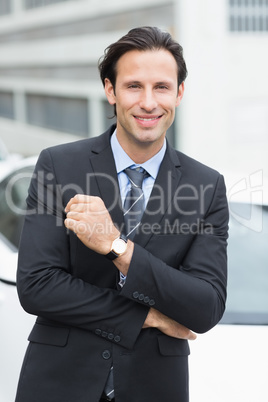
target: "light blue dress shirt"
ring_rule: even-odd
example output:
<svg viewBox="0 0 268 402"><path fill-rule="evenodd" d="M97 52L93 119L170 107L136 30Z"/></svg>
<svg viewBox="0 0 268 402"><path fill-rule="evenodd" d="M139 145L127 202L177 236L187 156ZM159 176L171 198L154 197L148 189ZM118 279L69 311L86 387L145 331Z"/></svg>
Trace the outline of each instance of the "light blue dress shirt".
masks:
<svg viewBox="0 0 268 402"><path fill-rule="evenodd" d="M123 170L129 167L136 169L135 168L141 167L147 171L151 175L144 179L142 188L144 195L144 203L145 201L144 210L146 206L148 201L156 178L162 161L166 150L166 139L163 145L159 152L151 158L145 162L141 164L136 164L127 154L121 146L117 138L115 130L111 138L111 146L115 162L119 185L122 203L123 206L127 193L131 186L130 181L127 175ZM126 281L127 277L120 272L120 277L119 286L123 287Z"/></svg>
<svg viewBox="0 0 268 402"><path fill-rule="evenodd" d="M166 139L163 145L159 152L151 158L145 162L141 164L136 164L127 154L121 146L118 141L115 130L111 138L111 146L115 162L119 185L122 203L124 205L125 198L127 193L131 186L129 179L124 170L129 167L134 168L142 167L148 172L150 176L146 177L143 182L144 202L145 202L144 209L146 206L148 201L156 178L162 161L166 150Z"/></svg>

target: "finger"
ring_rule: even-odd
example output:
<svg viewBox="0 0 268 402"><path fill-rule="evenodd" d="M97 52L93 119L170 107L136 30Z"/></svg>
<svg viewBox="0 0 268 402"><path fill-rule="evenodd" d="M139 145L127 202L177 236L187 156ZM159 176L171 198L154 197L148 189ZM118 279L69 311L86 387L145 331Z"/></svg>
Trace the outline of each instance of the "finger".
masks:
<svg viewBox="0 0 268 402"><path fill-rule="evenodd" d="M89 228L91 227L84 222L77 221L73 219L69 218L66 218L64 222L67 229L71 230L72 231L78 236L82 236L86 235L88 236L90 235Z"/></svg>
<svg viewBox="0 0 268 402"><path fill-rule="evenodd" d="M191 330L184 326L180 324L177 325L180 327L178 331L178 335L180 336L180 335L184 337L186 339L191 340L195 340L197 337L197 335L191 331Z"/></svg>
<svg viewBox="0 0 268 402"><path fill-rule="evenodd" d="M75 229L76 221L72 219L68 218L67 217L64 221L65 227L68 229L73 231L74 233L75 231Z"/></svg>
<svg viewBox="0 0 268 402"><path fill-rule="evenodd" d="M197 337L197 335L191 331L190 332L188 338L190 340L195 340Z"/></svg>
<svg viewBox="0 0 268 402"><path fill-rule="evenodd" d="M179 331L178 334L179 339L180 337L184 339L191 340L195 340L197 337L197 335L190 330L184 327L183 332Z"/></svg>
<svg viewBox="0 0 268 402"><path fill-rule="evenodd" d="M82 212L76 211L70 211L68 212L66 217L70 219L78 221L79 220L82 218L81 213Z"/></svg>
<svg viewBox="0 0 268 402"><path fill-rule="evenodd" d="M75 205L80 205L78 204L85 205L90 205L95 206L93 205L101 206L99 205L103 206L104 204L101 198L96 196L92 196L81 194L77 194L72 198L70 199L65 208L65 212L68 212L70 209L75 208Z"/></svg>
<svg viewBox="0 0 268 402"><path fill-rule="evenodd" d="M74 202L79 203L85 203L90 202L96 197L88 195L84 194L76 194L73 198Z"/></svg>
<svg viewBox="0 0 268 402"><path fill-rule="evenodd" d="M92 204L90 203L73 203L75 204L71 204L69 208L69 212L89 212L92 208Z"/></svg>
<svg viewBox="0 0 268 402"><path fill-rule="evenodd" d="M71 206L81 203L91 202L90 201L91 196L81 194L77 194L72 198L70 199L66 206L65 211L68 212L71 208Z"/></svg>
<svg viewBox="0 0 268 402"><path fill-rule="evenodd" d="M72 205L75 203L74 198L71 198L67 204L65 208L65 211L66 213L70 211Z"/></svg>

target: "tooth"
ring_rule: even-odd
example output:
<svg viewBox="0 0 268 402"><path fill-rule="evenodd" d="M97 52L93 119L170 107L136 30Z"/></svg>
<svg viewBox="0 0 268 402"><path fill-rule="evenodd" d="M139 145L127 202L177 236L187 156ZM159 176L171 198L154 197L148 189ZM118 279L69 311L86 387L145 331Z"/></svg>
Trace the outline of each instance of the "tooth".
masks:
<svg viewBox="0 0 268 402"><path fill-rule="evenodd" d="M151 121L157 119L155 118L142 118L138 117L139 120L147 121Z"/></svg>

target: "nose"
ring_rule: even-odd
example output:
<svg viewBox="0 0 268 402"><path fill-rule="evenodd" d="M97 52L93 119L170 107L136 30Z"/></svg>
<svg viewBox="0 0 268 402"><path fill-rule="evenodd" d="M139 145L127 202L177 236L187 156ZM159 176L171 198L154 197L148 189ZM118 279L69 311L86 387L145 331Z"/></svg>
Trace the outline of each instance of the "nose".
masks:
<svg viewBox="0 0 268 402"><path fill-rule="evenodd" d="M152 112L157 106L157 102L154 94L152 90L150 89L145 89L147 90L142 91L140 101L140 107L147 112Z"/></svg>

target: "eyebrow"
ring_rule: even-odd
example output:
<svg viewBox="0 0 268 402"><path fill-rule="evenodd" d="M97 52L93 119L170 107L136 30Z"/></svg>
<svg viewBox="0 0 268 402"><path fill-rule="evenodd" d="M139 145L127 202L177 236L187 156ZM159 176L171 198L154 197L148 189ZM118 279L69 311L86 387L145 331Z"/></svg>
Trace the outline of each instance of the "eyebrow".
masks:
<svg viewBox="0 0 268 402"><path fill-rule="evenodd" d="M136 80L128 80L123 83L124 85L135 84L141 84L141 82Z"/></svg>
<svg viewBox="0 0 268 402"><path fill-rule="evenodd" d="M128 85L133 84L138 85L142 85L142 82L137 80L128 80L124 82L123 85ZM173 83L170 81L158 81L153 85L160 85L173 86Z"/></svg>
<svg viewBox="0 0 268 402"><path fill-rule="evenodd" d="M157 82L156 85L162 85L171 86L174 84L170 81L159 81L161 82Z"/></svg>

